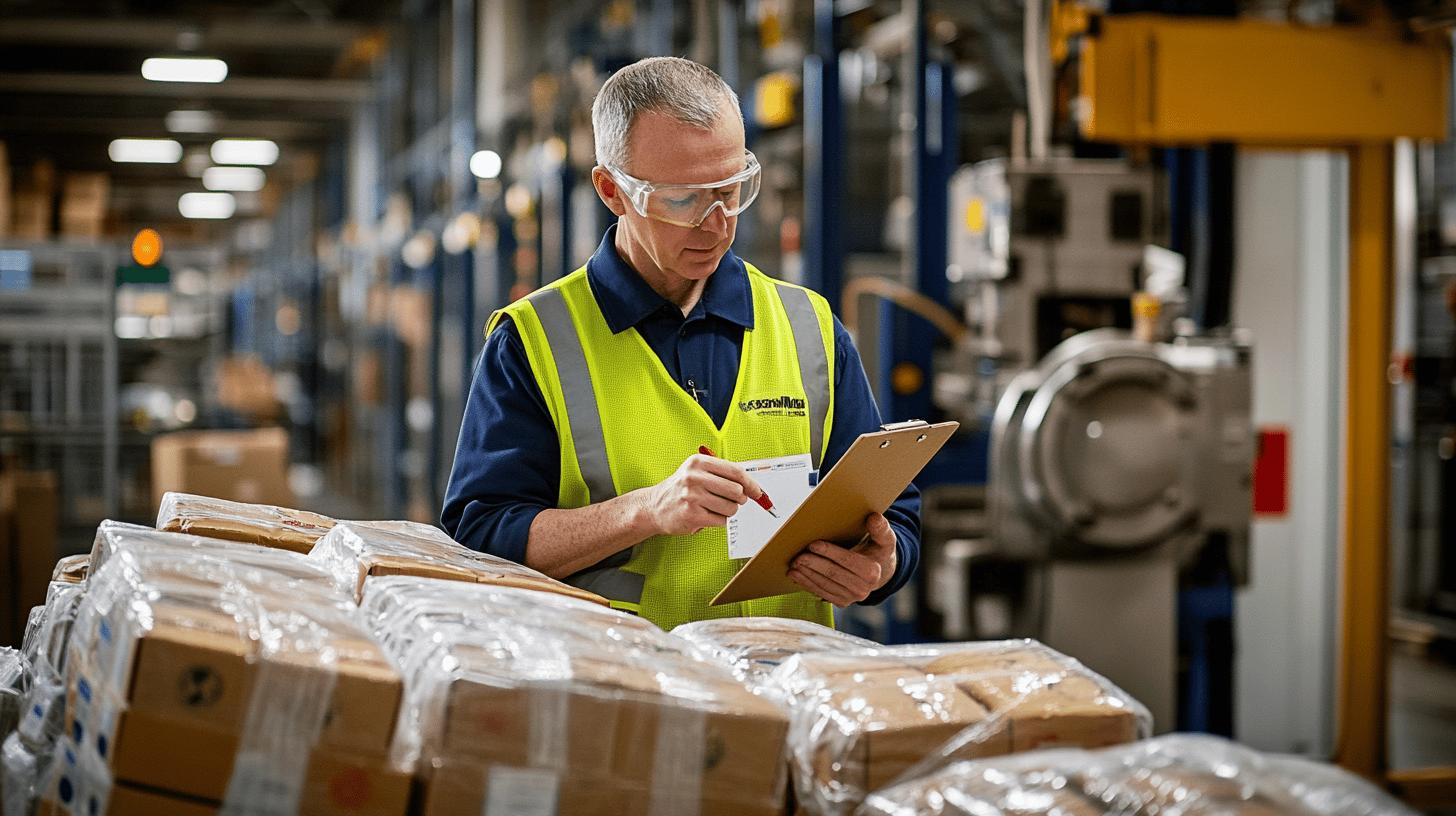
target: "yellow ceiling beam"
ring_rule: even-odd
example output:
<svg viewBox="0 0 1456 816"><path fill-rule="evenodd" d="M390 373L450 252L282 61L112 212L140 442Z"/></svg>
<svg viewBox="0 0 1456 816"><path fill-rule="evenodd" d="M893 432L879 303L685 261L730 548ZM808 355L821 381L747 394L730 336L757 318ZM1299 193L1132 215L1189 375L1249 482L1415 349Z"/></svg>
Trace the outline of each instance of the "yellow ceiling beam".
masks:
<svg viewBox="0 0 1456 816"><path fill-rule="evenodd" d="M1445 40L1439 37L1411 38L1387 28L1343 26L1305 27L1256 20L1195 18L1137 14L1098 17L1090 22L1080 65L1080 96L1074 109L1083 137L1099 141L1167 146L1221 141L1251 144L1314 146L1390 141L1402 137L1440 139L1446 137L1450 54Z"/></svg>

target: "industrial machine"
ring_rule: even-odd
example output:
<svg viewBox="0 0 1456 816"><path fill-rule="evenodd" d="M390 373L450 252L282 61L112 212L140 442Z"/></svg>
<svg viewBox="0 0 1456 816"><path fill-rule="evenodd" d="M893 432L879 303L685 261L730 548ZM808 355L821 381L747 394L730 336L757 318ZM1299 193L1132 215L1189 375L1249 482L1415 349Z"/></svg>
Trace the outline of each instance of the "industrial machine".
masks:
<svg viewBox="0 0 1456 816"><path fill-rule="evenodd" d="M1179 636L1179 589L1186 576L1196 581L1211 561L1240 581L1246 576L1253 444L1248 345L1230 338L1182 338L1162 344L1139 341L1118 330L1104 329L1078 334L1056 347L1038 366L1015 377L1000 400L993 425L989 495L990 537L1001 558L1034 563L1038 592L1031 596L1039 637L1106 674L1148 704L1160 728L1171 729L1176 721Z"/></svg>
<svg viewBox="0 0 1456 816"><path fill-rule="evenodd" d="M1247 339L1227 333L1199 336L1181 314L1180 287L1160 284L1159 308L1138 318L1140 339L1132 336L1134 296L1151 285L1146 258L1163 233L1161 180L1154 170L1121 160L1050 158L987 161L960 169L952 182L949 279L970 330L938 367L934 390L938 406L964 421L991 421L988 485L932 487L926 493L926 560L934 589L926 600L947 638L1038 637L1103 672L1148 704L1161 730L1179 723L1179 656L1208 652L1184 593L1213 574L1226 584L1246 580L1254 436L1250 418L1250 354ZM1205 706L1208 694L1188 695L1184 705Z"/></svg>
<svg viewBox="0 0 1456 816"><path fill-rule="evenodd" d="M1151 167L1135 167L1125 160L1054 157L1040 160L990 160L963 167L951 178L948 275L954 300L961 301L971 336L952 363L944 367L936 381L936 403L966 423L988 414L1011 377L1034 365L1062 341L1082 331L1104 327L1131 328L1131 295L1140 288L1138 277L1145 246L1159 242L1162 230L1156 214L1162 211L1159 180Z"/></svg>

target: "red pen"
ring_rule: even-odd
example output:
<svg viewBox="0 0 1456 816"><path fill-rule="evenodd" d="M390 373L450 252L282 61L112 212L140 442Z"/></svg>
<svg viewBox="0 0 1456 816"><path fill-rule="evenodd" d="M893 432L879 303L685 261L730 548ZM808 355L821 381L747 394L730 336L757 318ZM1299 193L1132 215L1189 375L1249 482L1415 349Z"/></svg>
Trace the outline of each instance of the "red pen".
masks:
<svg viewBox="0 0 1456 816"><path fill-rule="evenodd" d="M774 510L774 505L766 492L763 492L758 498L753 500L774 518L779 518ZM712 450L705 445L699 447L699 453L704 455L717 457Z"/></svg>

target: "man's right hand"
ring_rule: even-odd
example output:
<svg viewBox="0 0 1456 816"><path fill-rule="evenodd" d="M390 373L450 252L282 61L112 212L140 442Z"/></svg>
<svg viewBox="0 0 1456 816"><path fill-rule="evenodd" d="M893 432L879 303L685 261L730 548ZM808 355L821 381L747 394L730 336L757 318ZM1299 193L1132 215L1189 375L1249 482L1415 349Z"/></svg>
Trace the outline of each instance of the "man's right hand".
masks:
<svg viewBox="0 0 1456 816"><path fill-rule="evenodd" d="M643 491L644 509L659 535L689 535L707 527L724 526L729 518L747 501L762 495L762 489L743 469L733 462L702 454L694 454L684 461L674 474L659 484Z"/></svg>

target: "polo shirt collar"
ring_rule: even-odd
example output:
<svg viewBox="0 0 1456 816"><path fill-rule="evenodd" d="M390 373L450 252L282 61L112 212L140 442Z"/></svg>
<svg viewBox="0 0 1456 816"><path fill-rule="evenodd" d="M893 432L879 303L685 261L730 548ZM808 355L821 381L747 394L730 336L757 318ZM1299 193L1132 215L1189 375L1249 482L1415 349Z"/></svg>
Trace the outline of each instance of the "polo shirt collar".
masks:
<svg viewBox="0 0 1456 816"><path fill-rule="evenodd" d="M616 224L611 224L596 251L587 262L587 277L592 292L610 330L615 334L637 325L669 302L650 287L640 274L619 255L615 246ZM730 249L722 258L716 270L709 278L699 305L706 313L747 329L753 329L753 307L751 290L745 265Z"/></svg>

